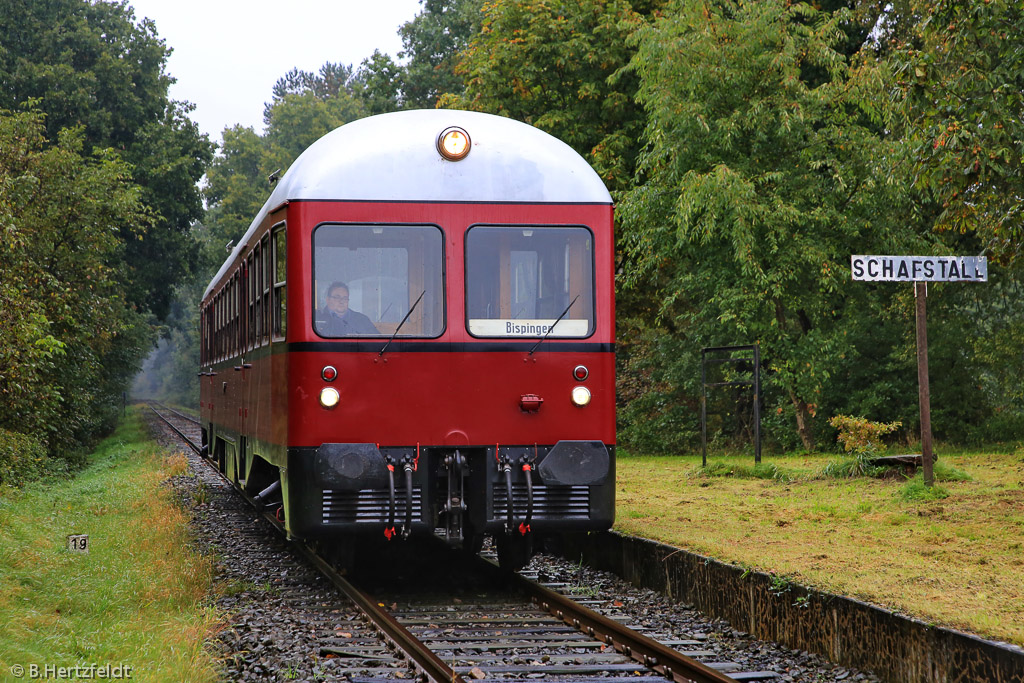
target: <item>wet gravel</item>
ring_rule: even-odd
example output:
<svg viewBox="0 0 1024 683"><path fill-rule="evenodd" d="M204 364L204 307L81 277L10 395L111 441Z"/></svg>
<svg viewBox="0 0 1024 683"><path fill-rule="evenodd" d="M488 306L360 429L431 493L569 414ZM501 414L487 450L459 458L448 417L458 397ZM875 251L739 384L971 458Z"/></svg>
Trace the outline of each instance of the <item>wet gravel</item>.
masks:
<svg viewBox="0 0 1024 683"><path fill-rule="evenodd" d="M218 572L212 601L225 618L222 629L210 639L210 647L222 663L224 680L248 682L388 679L414 679L415 673L381 642L352 605L329 582L291 553L286 542L198 457L189 453L190 474L175 477L169 482L185 509L190 510L196 549L215 555ZM523 573L587 603L591 608L641 627L647 635L664 640L695 640L717 660L735 662L741 670L776 672L775 680L823 683L837 681L879 681L874 675L833 665L819 656L756 639L721 620L710 619L651 590L634 588L615 576L542 554L534 558ZM168 448L181 450L176 438L157 426L153 431Z"/></svg>

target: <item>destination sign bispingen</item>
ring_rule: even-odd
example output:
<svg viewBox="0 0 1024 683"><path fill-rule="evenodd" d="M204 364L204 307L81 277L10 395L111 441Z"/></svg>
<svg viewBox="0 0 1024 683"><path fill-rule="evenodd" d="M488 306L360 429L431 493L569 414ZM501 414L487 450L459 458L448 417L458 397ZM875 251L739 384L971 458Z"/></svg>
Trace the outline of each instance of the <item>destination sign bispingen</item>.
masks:
<svg viewBox="0 0 1024 683"><path fill-rule="evenodd" d="M987 257L945 256L896 256L874 255L852 255L851 260L852 279L864 281L914 281L918 282L939 281L961 281L983 282L987 281Z"/></svg>

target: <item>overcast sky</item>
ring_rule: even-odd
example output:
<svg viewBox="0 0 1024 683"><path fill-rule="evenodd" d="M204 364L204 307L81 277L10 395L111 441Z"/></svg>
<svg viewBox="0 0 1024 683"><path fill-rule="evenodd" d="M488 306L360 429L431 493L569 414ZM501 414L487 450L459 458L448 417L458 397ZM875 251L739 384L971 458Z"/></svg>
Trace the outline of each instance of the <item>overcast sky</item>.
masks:
<svg viewBox="0 0 1024 683"><path fill-rule="evenodd" d="M242 123L263 133L262 115L264 104L270 100L273 84L293 67L314 72L327 61L356 66L377 48L397 59L402 46L397 32L400 25L412 19L419 11L419 0L210 0L129 0L138 20L146 16L155 22L158 34L173 51L167 63L167 72L178 81L170 88L171 99L188 101L197 106L190 116L211 139L219 144L223 128Z"/></svg>

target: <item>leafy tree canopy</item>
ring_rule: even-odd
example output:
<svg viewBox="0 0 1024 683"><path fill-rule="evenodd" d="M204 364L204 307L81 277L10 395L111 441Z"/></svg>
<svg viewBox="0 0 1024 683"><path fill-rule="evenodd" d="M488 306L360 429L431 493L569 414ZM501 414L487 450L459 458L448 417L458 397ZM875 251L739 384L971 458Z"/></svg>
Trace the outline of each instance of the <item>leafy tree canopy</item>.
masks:
<svg viewBox="0 0 1024 683"><path fill-rule="evenodd" d="M483 0L422 0L422 11L413 19L399 28L404 50L398 56L409 59L404 68L402 105L408 108L433 108L443 94L460 94L464 88L463 78L455 72L460 52L466 48L481 27Z"/></svg>
<svg viewBox="0 0 1024 683"><path fill-rule="evenodd" d="M635 49L626 40L643 22L643 17L628 0L588 0L572 2L560 0L498 0L484 5L484 23L462 55L457 71L466 79L465 95L443 97L440 105L491 112L530 123L560 138L589 160L614 192L625 187L632 175L642 123L642 113L634 100L636 81L632 74L617 73L628 63Z"/></svg>
<svg viewBox="0 0 1024 683"><path fill-rule="evenodd" d="M933 194L942 209L936 225L941 230L976 233L996 257L1007 261L1020 257L1024 236L1024 115L1024 53L1018 43L1024 32L1024 9L1019 2L1004 0L944 0L929 2L913 0L904 19L911 29L895 37L895 92L902 109L915 184Z"/></svg>
<svg viewBox="0 0 1024 683"><path fill-rule="evenodd" d="M640 183L622 201L620 215L635 267L628 275L630 283L658 283L661 315L700 346L760 342L776 388L791 403L805 447L813 446L812 420L826 381L850 348L838 317L855 302L846 292L849 254L900 251L915 239L913 230L894 230L891 218L903 200L878 179L878 163L892 153L861 105L871 99L871 82L835 48L842 44L844 13L824 14L805 4L779 0L750 3L729 0L713 3L675 1L663 17L638 32L639 49L631 67L641 78L639 97L647 112L646 146L639 165Z"/></svg>
<svg viewBox="0 0 1024 683"><path fill-rule="evenodd" d="M130 168L109 151L102 150L86 157L82 128L64 129L54 145L45 139L42 114L0 111L0 228L4 247L0 253L0 428L41 437L54 453L64 454L110 425L122 388L136 369L139 356L150 343L149 328L141 314L131 309L124 296L119 269L125 244L117 236L122 225L145 227L152 217L141 200L141 190L131 182Z"/></svg>
<svg viewBox="0 0 1024 683"><path fill-rule="evenodd" d="M123 254L127 267L119 271L131 304L159 315L166 313L173 285L187 272L195 250L189 236L189 225L202 215L201 197L196 185L212 155L212 146L187 117L191 106L169 101L167 91L172 81L164 70L169 51L148 19L136 24L133 11L125 2L89 2L85 0L55 0L51 2L13 0L0 4L0 108L14 110L29 107L45 112L45 140L57 141L63 129L80 127L84 154L109 146L131 165L132 180L143 188L141 197L155 218L144 224L119 226L119 233L127 245Z"/></svg>

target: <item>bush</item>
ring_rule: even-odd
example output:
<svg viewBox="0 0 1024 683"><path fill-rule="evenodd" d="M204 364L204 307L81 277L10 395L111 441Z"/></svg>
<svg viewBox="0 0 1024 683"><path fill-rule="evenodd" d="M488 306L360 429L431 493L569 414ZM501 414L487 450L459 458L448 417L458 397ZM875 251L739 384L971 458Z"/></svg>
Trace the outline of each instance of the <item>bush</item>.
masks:
<svg viewBox="0 0 1024 683"><path fill-rule="evenodd" d="M933 474L935 481L970 481L972 478L964 471L956 468L941 460L933 462Z"/></svg>
<svg viewBox="0 0 1024 683"><path fill-rule="evenodd" d="M870 462L878 456L881 437L898 429L902 423L898 421L890 423L871 422L865 418L836 415L829 420L829 424L839 431L838 439L847 453L852 453L852 458L841 462L830 463L823 471L823 476L832 477L877 476L885 469L874 466Z"/></svg>
<svg viewBox="0 0 1024 683"><path fill-rule="evenodd" d="M46 473L48 461L45 448L42 443L27 435L0 429L0 484L16 486L21 486L30 481L40 478Z"/></svg>
<svg viewBox="0 0 1024 683"><path fill-rule="evenodd" d="M828 422L839 431L838 439L843 445L846 452L860 453L864 452L877 453L881 437L896 430L903 424L899 421L889 423L873 422L862 417L853 417L841 415L835 415Z"/></svg>
<svg viewBox="0 0 1024 683"><path fill-rule="evenodd" d="M822 476L832 478L847 478L860 476L873 477L880 477L886 472L886 468L878 466L871 465L870 462L874 455L859 454L843 460L830 462L822 471Z"/></svg>

